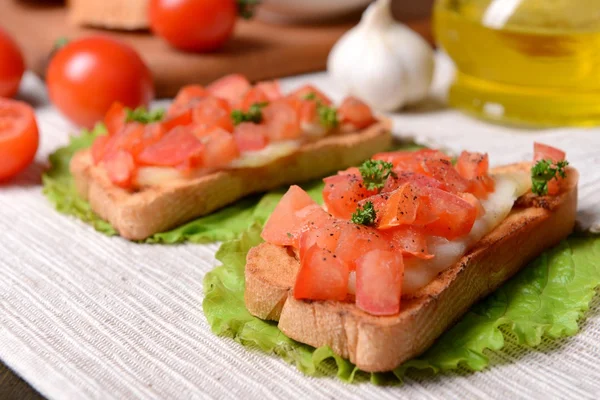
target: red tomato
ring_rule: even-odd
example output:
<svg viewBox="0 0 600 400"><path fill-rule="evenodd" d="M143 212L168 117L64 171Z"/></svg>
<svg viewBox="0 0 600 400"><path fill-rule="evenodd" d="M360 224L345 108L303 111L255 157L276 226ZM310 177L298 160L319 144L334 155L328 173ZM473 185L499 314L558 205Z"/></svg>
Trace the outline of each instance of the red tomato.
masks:
<svg viewBox="0 0 600 400"><path fill-rule="evenodd" d="M109 135L112 135L121 130L125 124L126 120L126 114L125 107L119 102L114 102L110 107L105 116L103 121Z"/></svg>
<svg viewBox="0 0 600 400"><path fill-rule="evenodd" d="M285 246L293 246L297 247L300 235L303 231L304 225L308 222L322 221L323 217L328 218L328 214L303 190L299 186L293 185L288 190L282 198L266 223L261 235L264 240L270 243ZM304 212L298 215L298 212L306 208Z"/></svg>
<svg viewBox="0 0 600 400"><path fill-rule="evenodd" d="M479 212L476 207L464 199L454 194L439 189L431 188L419 188L426 193L428 201L429 212L438 217L435 221L425 225L425 232L430 235L441 236L449 240L469 234Z"/></svg>
<svg viewBox="0 0 600 400"><path fill-rule="evenodd" d="M190 126L178 126L163 136L160 140L153 144L148 146L137 156L136 161L143 165L164 166L172 166L174 167L184 165L191 160L195 160L200 157L205 147L199 139L194 135Z"/></svg>
<svg viewBox="0 0 600 400"><path fill-rule="evenodd" d="M116 185L123 188L128 188L132 187L133 178L136 168L132 155L126 151L120 150L113 153L105 160L105 169L110 180Z"/></svg>
<svg viewBox="0 0 600 400"><path fill-rule="evenodd" d="M278 99L282 97L282 95L279 83L276 79L272 81L268 81L258 82L255 87L263 91L266 95L269 101L273 101Z"/></svg>
<svg viewBox="0 0 600 400"><path fill-rule="evenodd" d="M330 252L313 245L301 260L301 266L297 276L293 292L296 299L324 300L333 300L342 301L346 299L348 287L349 273L348 267Z"/></svg>
<svg viewBox="0 0 600 400"><path fill-rule="evenodd" d="M239 157L239 151L235 140L231 134L223 129L216 127L206 136L206 140L203 140L206 146L203 157L203 165L210 168L216 168L225 166L235 159Z"/></svg>
<svg viewBox="0 0 600 400"><path fill-rule="evenodd" d="M103 159L106 152L107 145L110 141L110 136L107 135L103 135L96 138L93 143L91 148L92 158L94 163L97 164Z"/></svg>
<svg viewBox="0 0 600 400"><path fill-rule="evenodd" d="M456 165L456 169L461 176L469 180L469 187L467 191L474 194L477 198L486 198L488 193L493 191L495 186L492 178L488 176L489 166L488 154L474 153L463 151L459 157Z"/></svg>
<svg viewBox="0 0 600 400"><path fill-rule="evenodd" d="M416 185L410 182L406 182L396 190L392 192L378 195L387 200L381 210L376 208L378 216L378 229L387 229L401 225L407 225L411 224L424 225L435 221L439 216L430 212L429 203L429 199L423 195L423 191Z"/></svg>
<svg viewBox="0 0 600 400"><path fill-rule="evenodd" d="M272 102L262 110L263 123L269 128L269 138L274 141L278 141L298 138L302 133L300 127L300 123L295 105L284 99L282 99Z"/></svg>
<svg viewBox="0 0 600 400"><path fill-rule="evenodd" d="M299 244L299 253L301 260L308 249L315 245L320 248L327 250L333 253L336 251L337 246L341 232L341 225L339 220L329 219L321 227L303 232L300 237Z"/></svg>
<svg viewBox="0 0 600 400"><path fill-rule="evenodd" d="M267 128L263 125L246 122L244 122L235 127L233 135L240 152L255 151L260 150L266 147L268 143Z"/></svg>
<svg viewBox="0 0 600 400"><path fill-rule="evenodd" d="M338 110L338 115L341 123L346 123L351 125L357 129L362 129L372 124L375 120L370 107L360 100L351 96L344 99Z"/></svg>
<svg viewBox="0 0 600 400"><path fill-rule="evenodd" d="M207 89L211 94L213 96L226 100L231 104L236 104L240 102L246 92L251 89L251 85L247 78L239 74L230 74L215 81L208 86Z"/></svg>
<svg viewBox="0 0 600 400"><path fill-rule="evenodd" d="M559 149L555 148L551 146L536 142L534 144L534 162L544 159L553 161L554 163L565 160L566 153Z"/></svg>
<svg viewBox="0 0 600 400"><path fill-rule="evenodd" d="M11 37L4 30L0 29L0 97L12 97L17 93L23 73L25 69L25 64L20 49Z"/></svg>
<svg viewBox="0 0 600 400"><path fill-rule="evenodd" d="M228 102L222 99L213 97L208 97L198 101L197 105L194 106L193 111L193 122L200 126L207 128L219 127L229 132L233 132L233 122L231 118L231 109Z"/></svg>
<svg viewBox="0 0 600 400"><path fill-rule="evenodd" d="M361 225L357 225L347 221L339 221L340 234L335 253L339 259L346 263L351 270L356 269L356 263L359 258L368 252L375 249L386 250L390 250L390 244L383 233L374 228Z"/></svg>
<svg viewBox="0 0 600 400"><path fill-rule="evenodd" d="M305 85L292 92L289 96L296 99L305 100L307 96L314 94L315 98L323 104L326 105L331 105L332 103L331 99L314 86L310 85Z"/></svg>
<svg viewBox="0 0 600 400"><path fill-rule="evenodd" d="M333 216L344 219L349 220L356 209L359 202L376 194L378 190L367 190L363 183L362 177L358 174L343 174L328 177L324 179L325 185L323 192L323 198L328 210Z"/></svg>
<svg viewBox="0 0 600 400"><path fill-rule="evenodd" d="M56 53L51 60L46 74L49 96L55 106L66 116L75 123L89 128L102 119L114 102L118 101L132 109L142 105L147 106L154 96L152 78L150 72L138 54L129 46L115 39L104 36L92 36L70 42Z"/></svg>
<svg viewBox="0 0 600 400"><path fill-rule="evenodd" d="M356 274L356 306L360 309L372 315L393 315L399 312L400 306L404 267L402 255L398 252L379 250L374 250L365 254L358 260Z"/></svg>
<svg viewBox="0 0 600 400"><path fill-rule="evenodd" d="M397 189L407 182L411 182L417 186L424 186L437 188L441 188L442 183L435 179L431 177L422 174L406 171L397 173L395 176L390 175L386 181L384 188L381 191L381 193L386 193L391 192Z"/></svg>
<svg viewBox="0 0 600 400"><path fill-rule="evenodd" d="M141 152L148 144L144 139L145 125L138 122L132 122L126 124L118 131L111 135L109 140L104 149L104 157L107 157L114 153L124 150L135 156Z"/></svg>
<svg viewBox="0 0 600 400"><path fill-rule="evenodd" d="M269 101L269 99L267 95L261 88L257 87L253 87L245 93L242 97L241 101L235 105L235 107L244 111L248 111L251 106L258 103L265 103Z"/></svg>
<svg viewBox="0 0 600 400"><path fill-rule="evenodd" d="M15 175L27 167L32 161L37 151L39 140L38 129L33 109L28 104L18 101L0 98L0 181L3 181Z"/></svg>
<svg viewBox="0 0 600 400"><path fill-rule="evenodd" d="M385 234L390 242L390 247L392 251L397 251L423 259L430 259L435 256L428 253L427 242L425 233L422 227L417 226L403 225L385 231Z"/></svg>
<svg viewBox="0 0 600 400"><path fill-rule="evenodd" d="M149 9L149 18L152 31L173 46L180 49L190 51L212 51L222 47L227 40L232 36L237 16L237 6L235 0L150 0Z"/></svg>
<svg viewBox="0 0 600 400"><path fill-rule="evenodd" d="M201 86L199 85L188 85L181 88L177 94L175 98L168 111L168 115L176 115L182 113L187 107L193 105L197 101L206 97L210 96L210 92Z"/></svg>
<svg viewBox="0 0 600 400"><path fill-rule="evenodd" d="M450 161L444 158L430 157L432 158L426 157L421 162L421 166L424 172L424 173L441 182L444 189L456 193L466 192L470 185L468 181L459 174Z"/></svg>
<svg viewBox="0 0 600 400"><path fill-rule="evenodd" d="M168 116L160 123L165 131L169 131L177 126L183 126L192 124L194 119L193 112L190 108L186 110L181 112L181 113Z"/></svg>

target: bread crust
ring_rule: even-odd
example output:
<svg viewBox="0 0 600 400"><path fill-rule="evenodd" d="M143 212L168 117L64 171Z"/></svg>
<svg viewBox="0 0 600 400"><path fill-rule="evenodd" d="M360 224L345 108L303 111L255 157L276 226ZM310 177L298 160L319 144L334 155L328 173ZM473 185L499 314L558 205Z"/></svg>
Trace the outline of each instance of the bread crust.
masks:
<svg viewBox="0 0 600 400"><path fill-rule="evenodd" d="M391 142L391 121L381 120L364 130L346 134L328 136L317 141L303 144L298 151L261 167L224 170L197 178L177 180L164 185L145 188L137 192L130 192L111 183L103 167L94 165L89 149L77 152L71 161L70 168L79 194L90 203L92 210L112 225L122 237L132 240L142 240L158 232L165 231L193 219L210 213L248 195L272 189L282 185L312 180L359 163L374 154L388 148Z"/></svg>
<svg viewBox="0 0 600 400"><path fill-rule="evenodd" d="M315 347L330 346L336 354L348 359L364 371L375 372L392 370L404 362L421 354L473 304L496 289L544 250L555 245L572 231L575 221L577 198L577 171L569 169L568 188L561 195L540 197L528 193L519 199L506 219L465 254L459 262L442 272L438 277L409 298L403 298L400 313L392 316L373 316L358 309L354 304L331 301L310 301L296 300L291 293L299 266L296 256L285 248L267 243L262 244L250 250L245 271L246 286L245 303L250 313L262 319L279 320L278 326L288 337ZM519 164L507 168L518 169L528 168L531 164Z"/></svg>

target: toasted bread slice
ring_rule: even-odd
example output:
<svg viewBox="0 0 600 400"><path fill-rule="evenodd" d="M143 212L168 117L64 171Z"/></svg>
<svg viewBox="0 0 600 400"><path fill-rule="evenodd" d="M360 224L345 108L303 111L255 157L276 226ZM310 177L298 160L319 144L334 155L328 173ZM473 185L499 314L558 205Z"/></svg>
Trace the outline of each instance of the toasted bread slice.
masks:
<svg viewBox="0 0 600 400"><path fill-rule="evenodd" d="M148 12L149 0L69 0L69 18L75 24L122 30L134 30L145 29L149 27Z"/></svg>
<svg viewBox="0 0 600 400"><path fill-rule="evenodd" d="M103 167L94 165L89 149L76 153L71 162L70 167L79 194L89 201L93 210L102 218L110 222L122 237L132 240L142 240L155 233L164 231L225 206L247 195L272 189L285 184L308 181L357 164L374 154L389 148L391 141L391 123L387 120L382 120L363 130L342 135L327 136L317 141L304 144L295 152L261 167L224 170L197 178L175 180L169 184L148 187L136 192L127 191L111 183Z"/></svg>
<svg viewBox="0 0 600 400"><path fill-rule="evenodd" d="M300 264L293 251L287 248L266 243L251 249L247 257L245 303L250 313L262 319L279 320L279 329L290 338L317 347L329 345L334 352L348 359L366 372L389 371L424 351L475 302L493 291L544 250L556 244L570 233L574 227L577 199L577 171L570 169L567 188L561 195L540 197L529 193L519 198L508 217L464 255L460 261L443 272L433 281L408 298L403 297L400 314L390 316L373 316L358 309L353 303L296 300L291 293ZM522 164L511 167L517 169L529 168L530 164Z"/></svg>

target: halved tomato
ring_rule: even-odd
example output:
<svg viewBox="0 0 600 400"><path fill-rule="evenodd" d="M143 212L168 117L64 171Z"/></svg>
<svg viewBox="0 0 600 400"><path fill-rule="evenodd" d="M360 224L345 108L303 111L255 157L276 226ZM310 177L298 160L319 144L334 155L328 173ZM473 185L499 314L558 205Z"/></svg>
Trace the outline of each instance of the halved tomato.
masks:
<svg viewBox="0 0 600 400"><path fill-rule="evenodd" d="M324 179L325 185L323 192L323 198L329 212L336 217L348 220L356 210L357 206L360 201L376 194L378 190L369 190L364 186L362 178L359 174L343 174L328 177Z"/></svg>
<svg viewBox="0 0 600 400"><path fill-rule="evenodd" d="M265 225L261 235L264 240L270 243L284 246L288 246L292 245L297 247L300 234L302 234L305 223L315 222L314 219L320 219L323 214L328 218L328 215L305 191L298 186L292 185L281 199ZM312 207L315 213L314 218L310 214L307 221L296 213L307 207ZM302 216L306 217L306 209ZM324 212L320 213L317 208Z"/></svg>
<svg viewBox="0 0 600 400"><path fill-rule="evenodd" d="M133 178L135 174L136 166L133 157L129 152L123 150L119 150L106 157L104 165L108 176L112 183L123 188L128 188L132 187Z"/></svg>
<svg viewBox="0 0 600 400"><path fill-rule="evenodd" d="M239 151L235 140L231 134L223 129L216 127L202 140L205 145L205 148L203 154L203 164L205 167L214 168L222 167L228 164L235 159L239 157Z"/></svg>
<svg viewBox="0 0 600 400"><path fill-rule="evenodd" d="M312 85L305 85L290 93L289 96L290 97L302 100L306 100L308 96L309 98L314 95L314 100L318 100L322 104L327 105L331 105L332 103L331 99L318 89Z"/></svg>
<svg viewBox="0 0 600 400"><path fill-rule="evenodd" d="M38 128L34 111L32 107L26 103L14 100L0 98L0 182L10 178L26 168L33 160L37 151L39 142L39 135Z"/></svg>
<svg viewBox="0 0 600 400"><path fill-rule="evenodd" d="M566 154L565 152L559 149L542 143L534 142L534 162L544 159L553 161L555 163L565 160Z"/></svg>
<svg viewBox="0 0 600 400"><path fill-rule="evenodd" d="M193 107L192 116L193 122L198 125L208 128L219 127L229 132L233 132L233 122L231 118L231 109L227 101L213 97L208 97L201 100Z"/></svg>
<svg viewBox="0 0 600 400"><path fill-rule="evenodd" d="M360 309L372 315L391 315L396 314L400 311L400 306L404 268L403 259L401 253L376 249L365 254L357 260L356 277L356 306Z"/></svg>
<svg viewBox="0 0 600 400"><path fill-rule="evenodd" d="M297 275L293 293L296 299L325 300L331 300L342 301L346 299L348 288L349 272L348 267L330 252L315 245L308 249L305 255L301 261L300 269Z"/></svg>
<svg viewBox="0 0 600 400"><path fill-rule="evenodd" d="M279 83L276 79L271 81L266 81L258 82L254 87L261 89L266 95L269 101L273 101L283 97L282 94Z"/></svg>
<svg viewBox="0 0 600 400"><path fill-rule="evenodd" d="M214 96L228 101L231 105L239 103L246 92L251 89L251 85L247 78L240 74L230 74L219 79L208 85L206 89Z"/></svg>
<svg viewBox="0 0 600 400"><path fill-rule="evenodd" d="M268 144L268 129L263 125L245 122L236 126L234 130L233 136L240 152L255 151L265 148Z"/></svg>
<svg viewBox="0 0 600 400"><path fill-rule="evenodd" d="M263 123L268 127L269 137L271 140L276 141L295 139L301 135L300 125L297 111L294 105L284 99L280 99L272 102L262 110Z"/></svg>
<svg viewBox="0 0 600 400"><path fill-rule="evenodd" d="M143 165L166 166L171 166L176 167L187 163L191 160L197 160L204 150L205 145L194 135L191 126L177 126L155 143L147 147L136 157L136 161Z"/></svg>
<svg viewBox="0 0 600 400"><path fill-rule="evenodd" d="M341 123L344 124L344 123L352 125L356 129L362 129L372 124L375 120L369 106L357 98L351 96L346 98L345 98L338 109L338 115Z"/></svg>

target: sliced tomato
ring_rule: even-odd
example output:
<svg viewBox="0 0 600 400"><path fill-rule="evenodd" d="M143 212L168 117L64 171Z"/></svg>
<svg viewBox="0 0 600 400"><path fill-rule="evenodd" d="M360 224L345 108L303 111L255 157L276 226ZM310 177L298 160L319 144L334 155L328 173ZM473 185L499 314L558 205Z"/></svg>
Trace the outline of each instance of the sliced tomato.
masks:
<svg viewBox="0 0 600 400"><path fill-rule="evenodd" d="M357 98L351 96L346 98L345 98L338 109L338 115L341 123L344 124L344 123L352 125L355 129L362 129L372 124L375 120L375 119L369 106Z"/></svg>
<svg viewBox="0 0 600 400"><path fill-rule="evenodd" d="M256 104L265 103L269 103L269 98L265 92L261 88L257 87L253 87L244 94L240 102L235 105L235 108L240 109L247 112L250 107Z"/></svg>
<svg viewBox="0 0 600 400"><path fill-rule="evenodd" d="M349 271L348 267L330 252L313 245L306 253L301 262L300 270L297 275L293 293L296 299L323 300L329 300L342 301L346 299L348 289Z"/></svg>
<svg viewBox="0 0 600 400"><path fill-rule="evenodd" d="M261 89L266 95L269 101L273 101L283 97L280 87L279 81L275 80L270 81L263 81L256 84L255 87Z"/></svg>
<svg viewBox="0 0 600 400"><path fill-rule="evenodd" d="M229 132L233 132L233 122L231 118L231 109L227 101L213 97L208 97L201 100L194 107L192 113L193 122L198 125L206 127L206 128L219 127Z"/></svg>
<svg viewBox="0 0 600 400"><path fill-rule="evenodd" d="M371 227L361 225L357 225L347 221L339 221L338 228L340 231L338 242L336 247L335 254L353 270L356 268L356 262L361 256L374 249L389 250L391 245L386 239L385 235L380 231Z"/></svg>
<svg viewBox="0 0 600 400"><path fill-rule="evenodd" d="M131 188L133 183L133 178L135 175L136 166L132 155L128 151L120 150L109 155L105 160L105 169L109 178L113 184L123 188Z"/></svg>
<svg viewBox="0 0 600 400"><path fill-rule="evenodd" d="M333 216L344 219L349 220L356 209L359 202L376 194L378 190L369 190L364 186L362 178L359 174L344 174L331 176L324 179L325 185L323 192L323 198L328 210Z"/></svg>
<svg viewBox="0 0 600 400"><path fill-rule="evenodd" d="M546 160L550 160L555 163L565 160L566 154L565 152L557 148L547 145L541 143L535 142L534 145L534 162L544 159Z"/></svg>
<svg viewBox="0 0 600 400"><path fill-rule="evenodd" d="M404 268L403 259L401 253L392 251L378 250L373 250L363 255L357 262L356 277L356 306L360 309L372 315L392 315L397 314L400 310L400 306Z"/></svg>
<svg viewBox="0 0 600 400"><path fill-rule="evenodd" d="M193 133L191 126L178 126L167 133L159 140L155 143L147 147L136 157L136 161L143 165L164 166L171 166L175 167L185 164L192 159L197 160L199 156L204 150L205 146Z"/></svg>
<svg viewBox="0 0 600 400"><path fill-rule="evenodd" d="M175 115L179 114L189 106L194 104L198 100L205 98L211 95L210 92L203 87L199 85L188 85L181 88L177 94L175 98L168 111L168 115Z"/></svg>
<svg viewBox="0 0 600 400"><path fill-rule="evenodd" d="M270 243L284 246L297 245L305 220L295 214L300 210L310 206L315 206L320 208L316 202L302 189L298 186L292 185L281 199L265 225L261 235L264 240Z"/></svg>
<svg viewBox="0 0 600 400"><path fill-rule="evenodd" d="M38 127L34 111L32 107L26 103L14 100L0 98L0 181L3 181L14 176L27 167L33 160L37 151L39 142L39 136Z"/></svg>
<svg viewBox="0 0 600 400"><path fill-rule="evenodd" d="M215 127L203 140L205 147L203 155L203 165L210 168L216 168L225 166L235 159L239 157L239 151L235 140L231 134L225 130L218 127Z"/></svg>
<svg viewBox="0 0 600 400"><path fill-rule="evenodd" d="M262 125L247 122L243 122L235 127L233 135L235 141L240 152L255 151L265 148L268 144L268 131L266 127Z"/></svg>
<svg viewBox="0 0 600 400"><path fill-rule="evenodd" d="M110 107L105 116L103 121L109 135L112 135L121 130L125 124L126 120L126 113L125 108L123 104L119 102L114 102Z"/></svg>
<svg viewBox="0 0 600 400"><path fill-rule="evenodd" d="M424 173L441 182L444 189L456 193L466 192L470 185L468 180L462 177L454 167L450 161L444 158L431 157L426 157L422 159L421 164Z"/></svg>
<svg viewBox="0 0 600 400"><path fill-rule="evenodd" d="M289 96L290 97L302 100L306 100L306 98L314 95L315 99L319 101L322 104L327 105L331 105L332 103L331 99L318 89L312 85L305 85L290 93Z"/></svg>
<svg viewBox="0 0 600 400"><path fill-rule="evenodd" d="M262 110L263 123L268 127L269 136L270 140L275 141L294 139L298 138L302 133L300 129L300 125L297 111L295 105L283 99L272 102Z"/></svg>
<svg viewBox="0 0 600 400"><path fill-rule="evenodd" d="M439 189L431 188L421 188L426 194L428 201L429 212L438 217L435 221L425 225L425 232L430 235L441 236L449 240L463 236L469 233L478 215L478 211L475 206L464 199L454 194Z"/></svg>
<svg viewBox="0 0 600 400"><path fill-rule="evenodd" d="M390 242L390 249L422 259L430 259L434 257L434 255L429 254L427 244L426 235L424 230L422 227L411 225L403 225L385 231L385 235Z"/></svg>
<svg viewBox="0 0 600 400"><path fill-rule="evenodd" d="M232 74L223 77L213 82L206 88L212 95L225 100L232 104L236 104L241 101L242 98L247 91L251 89L251 85L247 78L240 74Z"/></svg>

